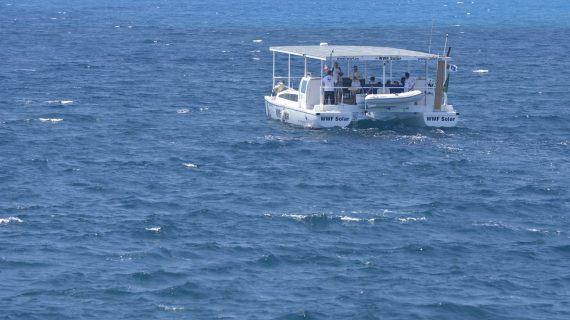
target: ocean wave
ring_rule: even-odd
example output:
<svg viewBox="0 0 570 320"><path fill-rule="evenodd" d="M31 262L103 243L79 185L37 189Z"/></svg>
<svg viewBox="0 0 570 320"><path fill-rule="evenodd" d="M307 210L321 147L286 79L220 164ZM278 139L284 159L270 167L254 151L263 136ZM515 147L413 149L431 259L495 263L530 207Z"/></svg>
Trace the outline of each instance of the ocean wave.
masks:
<svg viewBox="0 0 570 320"><path fill-rule="evenodd" d="M0 218L0 225L4 224L15 223L22 223L23 221L23 220L17 217L9 216L11 217L4 218Z"/></svg>
<svg viewBox="0 0 570 320"><path fill-rule="evenodd" d="M421 216L423 217L417 217L419 218L413 217L403 217L397 218L398 221L403 224L413 222L422 221L426 221L427 219L428 218Z"/></svg>
<svg viewBox="0 0 570 320"><path fill-rule="evenodd" d="M41 122L48 122L55 123L63 121L63 119L61 118L39 118L38 120Z"/></svg>
<svg viewBox="0 0 570 320"><path fill-rule="evenodd" d="M74 101L72 100L47 100L49 101L45 101L45 103L50 104L68 105L74 103Z"/></svg>
<svg viewBox="0 0 570 320"><path fill-rule="evenodd" d="M171 312L176 312L185 310L185 308L181 306L172 306L161 304L158 305L158 306L160 310Z"/></svg>
<svg viewBox="0 0 570 320"><path fill-rule="evenodd" d="M195 283L187 281L182 284L168 287L163 289L159 289L152 292L158 296L162 296L167 295L173 297L181 297L200 298L204 298L207 291L202 288Z"/></svg>
<svg viewBox="0 0 570 320"><path fill-rule="evenodd" d="M148 227L144 229L147 231L148 231L152 232L157 233L161 232L161 227L159 226L155 227Z"/></svg>
<svg viewBox="0 0 570 320"><path fill-rule="evenodd" d="M188 168L197 168L199 167L195 164L191 163L187 162L189 163L183 163L183 167L184 166Z"/></svg>
<svg viewBox="0 0 570 320"><path fill-rule="evenodd" d="M281 214L281 217L303 222L311 223L328 222L332 222L357 223L362 222L371 223L375 223L375 218L368 218L356 217L344 215L329 215L322 213L315 213L313 214Z"/></svg>

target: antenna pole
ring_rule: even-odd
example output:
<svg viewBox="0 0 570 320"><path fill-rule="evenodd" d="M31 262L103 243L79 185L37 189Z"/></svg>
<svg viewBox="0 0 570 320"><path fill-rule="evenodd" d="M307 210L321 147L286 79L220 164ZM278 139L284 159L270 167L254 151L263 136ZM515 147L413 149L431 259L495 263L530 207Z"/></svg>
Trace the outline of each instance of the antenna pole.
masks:
<svg viewBox="0 0 570 320"><path fill-rule="evenodd" d="M432 17L432 23L429 36L428 53L432 54L431 53L432 36L433 32L434 24L434 20Z"/></svg>

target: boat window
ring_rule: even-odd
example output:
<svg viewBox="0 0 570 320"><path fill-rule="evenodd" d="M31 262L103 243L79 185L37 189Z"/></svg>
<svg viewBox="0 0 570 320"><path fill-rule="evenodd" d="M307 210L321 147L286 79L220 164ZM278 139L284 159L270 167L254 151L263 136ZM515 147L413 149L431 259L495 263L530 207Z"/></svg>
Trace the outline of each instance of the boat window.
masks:
<svg viewBox="0 0 570 320"><path fill-rule="evenodd" d="M301 93L305 93L306 91L307 85L307 81L303 80L304 81L301 81L300 91Z"/></svg>
<svg viewBox="0 0 570 320"><path fill-rule="evenodd" d="M279 97L285 99L296 102L298 101L298 96L297 94L287 93L283 93L279 95Z"/></svg>

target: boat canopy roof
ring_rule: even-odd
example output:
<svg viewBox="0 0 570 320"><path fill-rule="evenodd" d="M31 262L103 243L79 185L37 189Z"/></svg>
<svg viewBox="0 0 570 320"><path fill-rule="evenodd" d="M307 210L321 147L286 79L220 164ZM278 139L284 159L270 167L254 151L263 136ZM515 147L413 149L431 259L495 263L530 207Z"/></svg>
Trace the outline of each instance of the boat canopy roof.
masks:
<svg viewBox="0 0 570 320"><path fill-rule="evenodd" d="M395 48L375 46L356 46L334 45L310 45L308 46L286 46L270 47L270 51L321 60L326 60L332 57L334 60L366 60L370 61L379 60L424 60L447 59L447 57L434 54Z"/></svg>

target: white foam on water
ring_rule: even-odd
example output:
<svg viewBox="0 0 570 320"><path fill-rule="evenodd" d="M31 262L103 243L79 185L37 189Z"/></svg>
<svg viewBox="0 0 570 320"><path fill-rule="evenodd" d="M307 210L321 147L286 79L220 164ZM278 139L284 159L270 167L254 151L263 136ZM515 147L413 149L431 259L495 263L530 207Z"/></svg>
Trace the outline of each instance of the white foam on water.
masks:
<svg viewBox="0 0 570 320"><path fill-rule="evenodd" d="M253 40L254 43L260 43L264 40L258 39Z"/></svg>
<svg viewBox="0 0 570 320"><path fill-rule="evenodd" d="M184 166L188 168L197 168L198 166L196 164L190 163L183 163Z"/></svg>
<svg viewBox="0 0 570 320"><path fill-rule="evenodd" d="M364 219L358 218L356 218L348 216L341 216L340 219L341 221L354 222L359 222L363 220Z"/></svg>
<svg viewBox="0 0 570 320"><path fill-rule="evenodd" d="M365 222L374 223L375 219L373 218L368 219L364 218L359 218L347 216L341 216L340 219L341 221L348 222Z"/></svg>
<svg viewBox="0 0 570 320"><path fill-rule="evenodd" d="M261 59L258 57L253 57L253 60L258 61Z"/></svg>
<svg viewBox="0 0 570 320"><path fill-rule="evenodd" d="M489 73L489 70L485 69L476 69L471 71L474 73L479 74L484 74Z"/></svg>
<svg viewBox="0 0 570 320"><path fill-rule="evenodd" d="M282 214L282 217L285 217L290 218L294 220L300 221L306 218L307 216L308 215L296 214Z"/></svg>
<svg viewBox="0 0 570 320"><path fill-rule="evenodd" d="M209 110L209 107L200 107L199 110L201 111L205 111Z"/></svg>
<svg viewBox="0 0 570 320"><path fill-rule="evenodd" d="M71 100L49 100L44 102L51 104L59 104L64 105L71 104L75 101Z"/></svg>
<svg viewBox="0 0 570 320"><path fill-rule="evenodd" d="M4 224L8 224L12 222L17 223L22 223L23 221L23 220L17 217L9 216L11 217L4 218L0 218L0 225Z"/></svg>
<svg viewBox="0 0 570 320"><path fill-rule="evenodd" d="M39 121L44 122L48 122L55 123L63 121L63 119L59 118L39 118Z"/></svg>
<svg viewBox="0 0 570 320"><path fill-rule="evenodd" d="M424 217L414 218L416 217L402 217L398 218L398 221L403 224L404 223L414 222L419 221L424 221L428 220Z"/></svg>
<svg viewBox="0 0 570 320"><path fill-rule="evenodd" d="M179 109L178 108L177 113L181 114L185 114L190 112L190 110L186 108L181 108L183 109Z"/></svg>
<svg viewBox="0 0 570 320"><path fill-rule="evenodd" d="M179 311L183 311L185 308L181 306L169 306L167 305L161 304L157 306L164 311L174 312Z"/></svg>
<svg viewBox="0 0 570 320"><path fill-rule="evenodd" d="M159 233L161 231L161 227L157 226L159 227L151 227L145 228L146 231L150 231L152 232Z"/></svg>

